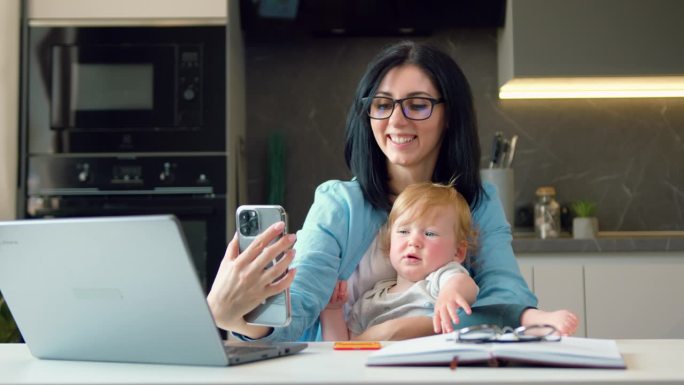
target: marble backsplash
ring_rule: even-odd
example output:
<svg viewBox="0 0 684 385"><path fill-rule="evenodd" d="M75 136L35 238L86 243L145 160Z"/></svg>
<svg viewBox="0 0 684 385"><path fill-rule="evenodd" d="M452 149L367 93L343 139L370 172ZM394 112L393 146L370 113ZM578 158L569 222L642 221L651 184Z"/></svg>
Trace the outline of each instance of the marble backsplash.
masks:
<svg viewBox="0 0 684 385"><path fill-rule="evenodd" d="M415 39L429 42L445 49L458 61L471 83L478 115L483 167L487 164L491 139L495 131L503 131L506 136L519 135L518 148L513 167L515 171L515 204L518 208L528 206L533 202L536 188L542 185L555 185L561 204L583 199L596 202L601 231L684 230L684 98L644 99L510 100L499 100L497 96L496 29L454 29ZM346 179L350 177L343 158L345 116L357 83L369 60L383 47L401 39L386 37L313 38L299 37L283 42L246 42L247 91L247 146L249 203L264 203L267 197L266 162L268 138L275 133L284 134L286 161L285 206L289 213L292 230L301 227L317 184L329 179Z"/></svg>

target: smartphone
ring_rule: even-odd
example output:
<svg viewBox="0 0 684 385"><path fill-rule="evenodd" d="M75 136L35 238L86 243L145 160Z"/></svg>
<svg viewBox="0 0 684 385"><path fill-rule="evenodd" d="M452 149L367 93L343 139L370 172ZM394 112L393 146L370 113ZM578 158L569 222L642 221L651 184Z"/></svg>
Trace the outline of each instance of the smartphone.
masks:
<svg viewBox="0 0 684 385"><path fill-rule="evenodd" d="M288 230L288 223L286 211L280 205L244 205L239 207L236 212L236 222L238 233L239 248L241 253L250 245L255 238L273 224L280 221L285 223L284 235ZM266 299L264 303L245 315L245 319L248 323L252 324L276 327L285 326L291 321L291 309L289 288L282 292ZM271 242L272 244L282 237L282 234ZM276 260L282 259L283 254L276 257ZM273 262L265 268L272 267ZM283 278L280 275L276 280Z"/></svg>

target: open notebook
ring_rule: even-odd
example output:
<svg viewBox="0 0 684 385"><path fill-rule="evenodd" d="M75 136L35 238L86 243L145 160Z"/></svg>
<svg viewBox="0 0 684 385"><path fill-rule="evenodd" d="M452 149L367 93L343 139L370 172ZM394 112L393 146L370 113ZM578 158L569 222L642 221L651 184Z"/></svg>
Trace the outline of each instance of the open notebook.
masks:
<svg viewBox="0 0 684 385"><path fill-rule="evenodd" d="M457 342L454 333L412 339L393 343L370 355L367 360L368 366L397 366L440 365L497 364L506 363L563 367L607 368L622 369L626 368L625 363L617 348L615 341L599 339L568 337L563 337L560 341L552 342L494 343L479 343Z"/></svg>
<svg viewBox="0 0 684 385"><path fill-rule="evenodd" d="M307 346L303 343L258 344L248 343L224 343L215 325L199 282L178 220L172 215L55 219L0 222L0 289L32 354L38 358L76 360L158 363L224 366L296 353Z"/></svg>

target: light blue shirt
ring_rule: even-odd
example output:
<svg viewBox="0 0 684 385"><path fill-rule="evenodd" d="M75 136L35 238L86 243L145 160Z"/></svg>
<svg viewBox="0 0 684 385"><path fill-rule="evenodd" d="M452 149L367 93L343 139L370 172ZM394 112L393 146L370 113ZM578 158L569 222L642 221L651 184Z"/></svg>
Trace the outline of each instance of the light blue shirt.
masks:
<svg viewBox="0 0 684 385"><path fill-rule="evenodd" d="M297 269L296 277L291 286L292 320L288 327L276 328L272 333L260 340L269 341L320 340L319 314L328 303L337 280L346 280L352 274L380 228L387 221L387 212L375 208L364 198L360 185L356 180L348 181L331 180L322 184L316 189L315 198L301 230L297 232L296 257L291 266ZM535 307L538 301L521 276L511 245L512 235L495 187L486 181L483 185L486 193L473 213L473 221L478 234L478 248L468 268L480 291L474 306L496 304L517 304Z"/></svg>

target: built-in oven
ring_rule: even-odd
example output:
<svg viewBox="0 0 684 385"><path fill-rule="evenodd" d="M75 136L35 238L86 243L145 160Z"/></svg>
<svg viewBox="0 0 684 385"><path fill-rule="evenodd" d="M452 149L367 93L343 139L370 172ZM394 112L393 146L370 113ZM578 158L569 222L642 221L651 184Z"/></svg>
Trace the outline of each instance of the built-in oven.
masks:
<svg viewBox="0 0 684 385"><path fill-rule="evenodd" d="M209 289L224 253L226 245L226 161L223 155L121 155L117 156L92 154L87 156L62 154L58 156L50 155L30 157L28 168L26 209L25 216L29 218L106 216L168 214L176 215L180 221L199 276L205 289Z"/></svg>
<svg viewBox="0 0 684 385"><path fill-rule="evenodd" d="M225 27L216 26L172 27L56 27L30 27L28 42L28 86L30 114L28 118L29 148L31 153L182 151L223 151L225 147Z"/></svg>

